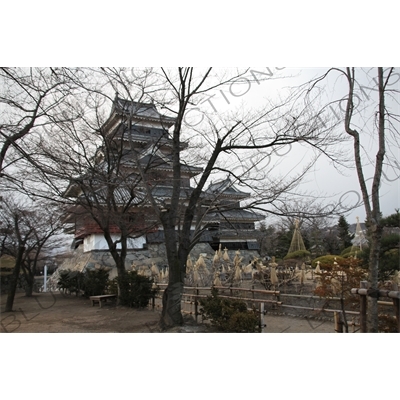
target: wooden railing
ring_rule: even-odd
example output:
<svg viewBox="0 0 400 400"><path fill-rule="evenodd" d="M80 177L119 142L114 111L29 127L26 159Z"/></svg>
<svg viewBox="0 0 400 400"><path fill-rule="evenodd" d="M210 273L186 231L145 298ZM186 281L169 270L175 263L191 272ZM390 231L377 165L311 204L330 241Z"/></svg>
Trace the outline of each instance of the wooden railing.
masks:
<svg viewBox="0 0 400 400"><path fill-rule="evenodd" d="M235 287L214 286L213 288L218 289L218 297L236 300L241 300L247 303L248 307L251 309L257 307L260 311L260 325L264 326L263 320L265 303L271 304L273 308L280 306L282 304L279 299L280 291L250 289ZM185 286L182 298L182 313L186 314L193 315L197 323L200 314L199 310L200 300L211 296L212 287L193 287ZM167 284L156 284L159 290L152 302L152 308L155 309L161 307L161 300Z"/></svg>
<svg viewBox="0 0 400 400"><path fill-rule="evenodd" d="M362 334L367 332L367 297L370 296L370 297L383 298L391 299L394 310L394 314L397 321L397 332L400 333L400 292L397 285L393 283L393 290L378 290L374 291L368 287L368 282L363 280L360 284L360 288L353 288L351 291L352 294L358 294L360 297L360 325ZM389 302L385 302L386 304Z"/></svg>
<svg viewBox="0 0 400 400"><path fill-rule="evenodd" d="M335 309L308 307L298 305L284 304L281 300L281 292L272 290L262 290L251 288L251 289L236 287L217 286L213 288L218 289L218 297L236 300L241 300L247 303L249 309L258 308L260 312L260 326L264 326L265 305L269 304L272 309L287 308L320 312L329 312L333 313L335 324L335 331L339 331L337 327L341 319L340 316L343 310ZM182 313L192 315L198 323L200 300L211 296L212 287L193 287L185 286L182 298ZM365 287L358 289L352 289L352 294L359 294L361 297L361 307L360 311L345 311L349 315L360 317L360 324L356 323L354 319L349 325L353 325L353 332L356 326L360 327L361 332L366 332L366 298L369 293ZM393 303L379 300L378 304L385 306L393 306L398 323L399 330L400 332L400 325L399 321L400 317L399 305L400 291L380 291L379 296L393 299ZM161 309L163 293L168 284L157 284L158 290L157 294L153 299L151 305L152 309ZM289 295L293 297L309 298L309 296L299 295Z"/></svg>

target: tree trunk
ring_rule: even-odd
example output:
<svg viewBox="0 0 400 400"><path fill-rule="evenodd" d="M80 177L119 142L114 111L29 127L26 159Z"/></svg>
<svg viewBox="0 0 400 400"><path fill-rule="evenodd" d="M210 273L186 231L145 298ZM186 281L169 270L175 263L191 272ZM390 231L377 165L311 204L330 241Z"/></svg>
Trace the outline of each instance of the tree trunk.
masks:
<svg viewBox="0 0 400 400"><path fill-rule="evenodd" d="M106 239L109 249L111 255L114 259L117 271L118 281L118 304L121 304L121 299L127 299L129 292L129 288L125 279L126 273L125 262L127 254L127 234L121 231L121 239L120 237L121 245L121 251L117 250L117 244L113 240L109 231L104 230L104 238Z"/></svg>
<svg viewBox="0 0 400 400"><path fill-rule="evenodd" d="M383 72L383 68L379 66L378 71L379 109L379 127L378 131L379 143L379 148L376 157L375 171L372 188L371 197L372 207L369 216L367 213L371 245L370 249L369 274L370 288L372 292L368 299L368 305L369 309L367 321L368 332L373 333L378 333L378 281L380 257L380 253L382 234L382 230L379 187L381 183L383 164L385 156L385 88Z"/></svg>
<svg viewBox="0 0 400 400"><path fill-rule="evenodd" d="M183 323L183 318L181 310L181 302L184 286L184 281L186 269L186 261L187 255L185 259L183 259L183 253L178 252L177 247L175 227L165 230L165 240L169 269L169 283L163 295L163 308L160 323L161 329L165 330L172 327L182 325Z"/></svg>
<svg viewBox="0 0 400 400"><path fill-rule="evenodd" d="M160 326L162 330L167 330L167 329L175 326L179 326L183 324L183 318L181 310L181 302L184 285L182 282L177 282L173 283L169 282L168 286L164 292L163 297L163 308L160 322Z"/></svg>
<svg viewBox="0 0 400 400"><path fill-rule="evenodd" d="M345 128L347 133L353 137L354 143L354 153L357 173L365 208L368 225L368 231L370 243L369 266L369 287L372 293L368 297L367 331L373 333L378 332L378 294L379 254L381 243L382 232L381 221L380 198L379 190L383 171L383 164L385 156L385 88L383 68L379 66L378 70L379 116L378 136L379 148L376 155L376 161L371 194L370 196L368 191L362 163L361 152L360 134L356 129L352 129L351 126L354 109L355 74L354 69L347 68L347 77L349 84L349 95L347 103L345 122ZM391 71L386 79L386 84L389 77Z"/></svg>
<svg viewBox="0 0 400 400"><path fill-rule="evenodd" d="M22 268L23 270L26 283L24 290L25 290L25 296L28 297L32 297L33 291L34 281L35 283L34 275L32 271L28 270L22 265Z"/></svg>
<svg viewBox="0 0 400 400"><path fill-rule="evenodd" d="M370 242L369 276L369 285L372 292L370 296L368 296L368 304L367 325L367 329L368 333L378 333L378 294L377 296L379 290L378 285L379 263L379 255L381 243L381 229L375 224L371 229L372 232L370 236Z"/></svg>
<svg viewBox="0 0 400 400"><path fill-rule="evenodd" d="M349 333L349 329L347 319L345 307L343 295L343 291L340 300L341 307L343 320L343 325L345 329L345 333Z"/></svg>
<svg viewBox="0 0 400 400"><path fill-rule="evenodd" d="M12 312L13 305L17 287L20 272L21 268L22 260L25 249L25 247L24 246L20 246L18 250L18 252L14 269L13 268L13 273L10 280L10 286L8 294L6 303L5 312Z"/></svg>
<svg viewBox="0 0 400 400"><path fill-rule="evenodd" d="M116 251L111 251L111 253L113 257L116 264L118 280L118 304L121 304L121 299L126 299L128 296L129 292L129 288L125 278L127 272L125 268L125 258L127 257L123 257L115 250Z"/></svg>
<svg viewBox="0 0 400 400"><path fill-rule="evenodd" d="M29 282L25 287L25 296L28 297L32 297L33 293L33 283L31 283Z"/></svg>

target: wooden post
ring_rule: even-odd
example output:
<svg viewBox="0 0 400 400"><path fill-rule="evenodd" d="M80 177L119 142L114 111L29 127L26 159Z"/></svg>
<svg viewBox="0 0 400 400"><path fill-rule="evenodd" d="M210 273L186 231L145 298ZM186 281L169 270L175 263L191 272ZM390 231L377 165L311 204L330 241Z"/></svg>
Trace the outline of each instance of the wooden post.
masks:
<svg viewBox="0 0 400 400"><path fill-rule="evenodd" d="M198 321L198 298L199 292L198 285L196 286L195 301L195 320L197 324Z"/></svg>
<svg viewBox="0 0 400 400"><path fill-rule="evenodd" d="M343 333L343 323L341 319L341 316L339 312L334 312L335 331L337 333Z"/></svg>
<svg viewBox="0 0 400 400"><path fill-rule="evenodd" d="M400 333L400 299L398 298L393 298L393 303L395 315L397 322L397 332ZM393 284L392 286L392 290L394 291L398 291L399 289L398 285L397 284Z"/></svg>
<svg viewBox="0 0 400 400"><path fill-rule="evenodd" d="M367 296L365 295L360 295L360 329L361 333L367 333ZM369 288L368 287L368 282L366 281L361 281L360 284L360 288L365 289Z"/></svg>
<svg viewBox="0 0 400 400"><path fill-rule="evenodd" d="M280 292L277 292L275 289L275 293L272 295L274 296L276 301L279 302L280 302ZM276 302L272 304L272 309L275 309L273 310L277 309L277 304Z"/></svg>
<svg viewBox="0 0 400 400"><path fill-rule="evenodd" d="M400 300L395 298L393 298L393 303L394 307L395 315L397 322L397 332L400 333Z"/></svg>
<svg viewBox="0 0 400 400"><path fill-rule="evenodd" d="M259 307L260 315L260 333L262 333L263 329L267 326L264 323L264 303L260 303Z"/></svg>
<svg viewBox="0 0 400 400"><path fill-rule="evenodd" d="M353 332L354 334L356 330L356 326L355 319L353 316L351 324L353 328Z"/></svg>

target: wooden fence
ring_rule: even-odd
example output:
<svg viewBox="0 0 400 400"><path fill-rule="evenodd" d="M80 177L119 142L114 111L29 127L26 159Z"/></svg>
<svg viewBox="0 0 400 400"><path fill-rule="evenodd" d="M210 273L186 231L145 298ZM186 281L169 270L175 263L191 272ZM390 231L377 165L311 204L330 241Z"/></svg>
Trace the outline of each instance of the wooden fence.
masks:
<svg viewBox="0 0 400 400"><path fill-rule="evenodd" d="M372 297L373 296L377 298L387 298L392 300L392 302L397 323L397 332L400 333L400 292L397 285L393 285L393 290L378 290L374 291L368 287L368 282L363 280L360 284L360 288L353 288L351 291L352 294L358 294L360 297L360 328L362 333L367 333L367 298L368 296Z"/></svg>
<svg viewBox="0 0 400 400"><path fill-rule="evenodd" d="M273 310L280 310L287 308L304 311L321 312L332 313L335 325L335 332L342 332L342 311L338 309L334 309L310 307L283 303L280 298L287 296L306 299L311 297L302 295L289 295L283 294L279 291L254 289L254 285L251 289L235 287L216 286L219 297L236 300L241 300L247 303L249 309L258 308L260 313L260 326L265 328L264 319L267 304ZM182 298L182 313L185 314L193 315L197 323L200 315L200 300L206 298L211 295L212 287L193 287L185 286ZM371 295L370 291L365 287L366 283L362 281L360 289L352 289L351 293L361 295L360 311L346 311L346 314L353 315L353 320L348 324L353 327L353 333L358 326L361 332L366 332L366 311L367 313L366 301L367 295ZM400 326L399 322L400 316L399 306L400 292L396 291L380 290L378 296L391 298L393 303L381 301L377 303L383 306L393 306L400 332ZM154 309L162 309L162 297L167 284L157 284L158 289L158 293L152 300L151 307ZM360 323L355 323L355 317L359 317Z"/></svg>
<svg viewBox="0 0 400 400"><path fill-rule="evenodd" d="M272 308L276 308L282 305L280 301L280 291L250 289L235 287L214 286L213 288L218 289L218 297L236 300L241 300L247 303L249 309L258 308L260 312L260 326L265 327L263 319L265 312L265 304L269 304ZM201 315L199 309L201 299L205 299L211 295L212 287L191 287L185 286L183 295L182 296L182 313L185 314L193 315L197 323L198 321L198 317ZM167 284L157 284L159 290L152 302L152 308L157 309L162 307L161 302L162 296Z"/></svg>

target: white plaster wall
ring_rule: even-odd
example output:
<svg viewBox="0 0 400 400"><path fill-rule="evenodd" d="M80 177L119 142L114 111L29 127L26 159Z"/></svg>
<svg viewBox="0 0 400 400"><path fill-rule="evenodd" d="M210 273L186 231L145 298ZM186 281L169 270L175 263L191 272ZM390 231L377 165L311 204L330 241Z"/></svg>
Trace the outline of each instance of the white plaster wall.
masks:
<svg viewBox="0 0 400 400"><path fill-rule="evenodd" d="M88 252L94 250L108 250L108 245L103 235L99 234L94 234L89 236L84 239L84 252ZM133 239L129 238L127 245L128 249L143 249L143 245L147 244L145 236ZM116 240L120 237L117 235L112 235L112 240ZM118 244L117 249L121 248L120 244Z"/></svg>

